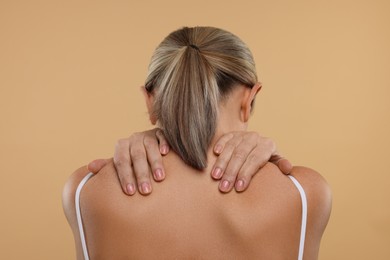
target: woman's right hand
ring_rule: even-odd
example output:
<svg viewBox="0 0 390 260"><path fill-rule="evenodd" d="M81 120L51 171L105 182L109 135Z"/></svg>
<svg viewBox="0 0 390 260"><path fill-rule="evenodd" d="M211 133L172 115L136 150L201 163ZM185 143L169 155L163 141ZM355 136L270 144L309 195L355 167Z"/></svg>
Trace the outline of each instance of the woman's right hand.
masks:
<svg viewBox="0 0 390 260"><path fill-rule="evenodd" d="M278 166L283 173L287 174L291 171L292 167L291 163L278 154L275 143L269 138L263 137L255 132L234 132L224 135L219 139L214 147L214 152L218 157L214 166L211 174L213 178L220 181L219 187L220 191L225 193L231 191L233 187L239 192L243 191L248 187L252 177L268 162L271 162ZM165 175L161 157L169 152L169 146L161 130L157 128L147 131L133 134L128 138L120 139L116 145L114 157L114 163L123 191L130 196L136 193L136 186L141 194L146 195L152 193L151 174L156 181L164 181ZM88 169L92 172L96 173L108 163L108 160L100 159L95 160L88 164Z"/></svg>

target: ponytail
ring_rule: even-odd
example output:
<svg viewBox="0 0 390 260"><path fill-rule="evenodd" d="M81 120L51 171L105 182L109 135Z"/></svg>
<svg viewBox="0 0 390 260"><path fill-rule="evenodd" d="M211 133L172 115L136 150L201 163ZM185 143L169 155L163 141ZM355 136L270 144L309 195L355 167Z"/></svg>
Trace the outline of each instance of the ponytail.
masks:
<svg viewBox="0 0 390 260"><path fill-rule="evenodd" d="M225 39L225 49L229 39L233 37L234 42L239 40L236 36L219 29L208 27L198 27L194 28L184 28L170 34L156 49L149 67L149 74L145 86L146 90L156 95L153 110L160 126L163 130L166 138L172 149L181 156L184 162L197 169L204 169L207 165L207 150L215 133L218 116L218 107L221 96L225 96L233 86L239 83L252 86L257 80L255 72L246 72L245 68L237 65L237 61L246 64L252 64L242 59L231 59L229 55L214 53L213 47L217 47L218 40ZM229 60L234 60L234 65L229 67ZM239 67L235 71L234 67Z"/></svg>

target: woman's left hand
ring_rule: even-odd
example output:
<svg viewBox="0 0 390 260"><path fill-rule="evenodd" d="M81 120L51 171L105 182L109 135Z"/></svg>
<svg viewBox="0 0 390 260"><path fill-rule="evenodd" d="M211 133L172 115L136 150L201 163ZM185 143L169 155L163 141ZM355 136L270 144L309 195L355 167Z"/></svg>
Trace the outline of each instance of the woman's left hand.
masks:
<svg viewBox="0 0 390 260"><path fill-rule="evenodd" d="M212 177L217 180L221 179L219 186L220 192L227 192L231 191L233 187L239 192L243 191L248 187L253 176L268 162L274 163L284 174L289 174L292 169L291 163L280 155L277 151L275 142L269 138L260 136L257 132L231 132L221 137L214 146L214 153L219 155L214 165L212 172Z"/></svg>

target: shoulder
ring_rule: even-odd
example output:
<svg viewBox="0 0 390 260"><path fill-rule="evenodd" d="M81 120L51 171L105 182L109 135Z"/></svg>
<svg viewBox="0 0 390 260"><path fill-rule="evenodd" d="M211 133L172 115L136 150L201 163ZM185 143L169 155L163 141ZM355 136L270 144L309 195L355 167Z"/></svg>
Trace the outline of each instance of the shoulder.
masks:
<svg viewBox="0 0 390 260"><path fill-rule="evenodd" d="M101 200L108 196L106 195L118 194L122 194L122 191L118 182L115 169L112 160L105 165L100 170L100 171L92 176L85 184L82 189L80 196L82 200L80 205L83 205L83 210L89 209L93 206L100 205ZM77 229L76 208L75 201L76 191L82 181L90 172L86 166L82 166L73 172L65 183L62 193L62 204L65 215L69 223L73 230ZM104 183L104 185L100 184Z"/></svg>
<svg viewBox="0 0 390 260"><path fill-rule="evenodd" d="M78 169L69 177L64 186L62 194L62 202L64 211L66 216L68 220L68 222L71 222L75 216L75 196L76 190L78 186L82 180L89 172L86 166L83 166Z"/></svg>
<svg viewBox="0 0 390 260"><path fill-rule="evenodd" d="M332 198L332 196L330 187L326 180L316 171L312 169L306 167L300 166L295 166L291 172L291 175L294 176L303 187L308 198L308 202L317 205L316 208L321 209L326 213L328 210L330 213Z"/></svg>
<svg viewBox="0 0 390 260"><path fill-rule="evenodd" d="M332 195L330 187L326 180L316 171L306 167L299 166L293 168L291 175L296 178L303 188L306 194L308 206L307 239L306 244L309 248L305 252L309 254L316 255L318 254L319 247L321 239L329 220L332 206Z"/></svg>
<svg viewBox="0 0 390 260"><path fill-rule="evenodd" d="M86 166L83 166L76 170L68 179L63 189L62 196L62 203L64 212L68 222L72 230L75 241L77 259L83 259L78 227L77 223L75 203L75 194L78 186L83 179L89 172Z"/></svg>

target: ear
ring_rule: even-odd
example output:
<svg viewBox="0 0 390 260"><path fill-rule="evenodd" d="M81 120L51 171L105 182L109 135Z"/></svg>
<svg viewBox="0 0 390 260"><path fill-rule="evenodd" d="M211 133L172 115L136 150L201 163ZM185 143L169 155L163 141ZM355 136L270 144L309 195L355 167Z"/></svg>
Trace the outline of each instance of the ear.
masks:
<svg viewBox="0 0 390 260"><path fill-rule="evenodd" d="M252 110L253 102L257 94L261 89L262 87L261 83L256 83L251 89L247 89L246 93L245 91L245 96L243 99L241 107L242 117L243 122L247 122L248 121Z"/></svg>
<svg viewBox="0 0 390 260"><path fill-rule="evenodd" d="M146 105L147 107L150 121L154 126L157 122L157 119L154 114L153 111L154 98L153 94L147 91L143 85L141 88L141 90L144 96Z"/></svg>

